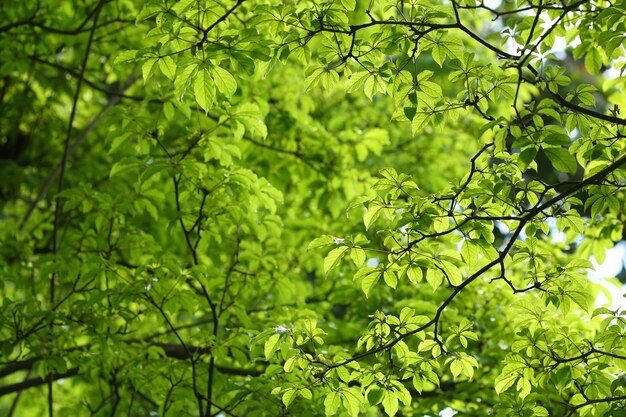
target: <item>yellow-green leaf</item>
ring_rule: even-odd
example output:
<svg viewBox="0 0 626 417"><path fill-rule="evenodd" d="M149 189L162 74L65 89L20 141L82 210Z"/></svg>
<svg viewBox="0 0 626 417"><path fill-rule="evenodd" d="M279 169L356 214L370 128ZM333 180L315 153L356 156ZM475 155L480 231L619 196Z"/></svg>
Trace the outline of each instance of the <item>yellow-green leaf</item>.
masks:
<svg viewBox="0 0 626 417"><path fill-rule="evenodd" d="M585 66L591 74L598 74L602 66L602 61L599 50L595 48L590 48L585 58Z"/></svg>
<svg viewBox="0 0 626 417"><path fill-rule="evenodd" d="M366 229L368 230L371 225L379 216L383 207L378 205L370 205L365 213L363 218Z"/></svg>
<svg viewBox="0 0 626 417"><path fill-rule="evenodd" d="M399 404L398 403L398 399L396 395L393 391L386 390L383 395L382 404L385 412L389 417L393 417L397 413Z"/></svg>
<svg viewBox="0 0 626 417"><path fill-rule="evenodd" d="M334 243L334 240L332 236L328 235L323 235L311 241L307 247L307 251L320 247L326 246Z"/></svg>
<svg viewBox="0 0 626 417"><path fill-rule="evenodd" d="M443 275L440 271L435 268L432 268L427 270L426 275L426 280L435 291L441 284L443 279Z"/></svg>
<svg viewBox="0 0 626 417"><path fill-rule="evenodd" d="M503 375L498 376L495 381L495 390L498 395L504 392L514 384L517 378L517 374L507 373L503 373Z"/></svg>
<svg viewBox="0 0 626 417"><path fill-rule="evenodd" d="M329 271L338 265L342 258L344 254L348 248L347 246L341 246L332 250L331 250L327 256L324 260L324 264L323 265L325 274L328 274Z"/></svg>
<svg viewBox="0 0 626 417"><path fill-rule="evenodd" d="M461 272L458 267L451 263L446 261L439 261L439 265L442 269L452 285L457 286L462 283L462 276Z"/></svg>
<svg viewBox="0 0 626 417"><path fill-rule="evenodd" d="M411 266L407 268L407 276L410 282L416 284L420 282L421 282L423 276L421 268L420 268L416 266Z"/></svg>
<svg viewBox="0 0 626 417"><path fill-rule="evenodd" d="M215 88L213 80L207 68L202 68L196 75L194 83L194 92L198 105L207 113L212 106L215 93Z"/></svg>
<svg viewBox="0 0 626 417"><path fill-rule="evenodd" d="M335 414L341 404L341 398L339 394L335 391L331 391L326 397L324 401L325 411L326 416L330 416Z"/></svg>
<svg viewBox="0 0 626 417"><path fill-rule="evenodd" d="M301 397L309 400L312 399L312 393L309 389L305 388L302 388L298 390L298 393Z"/></svg>
<svg viewBox="0 0 626 417"><path fill-rule="evenodd" d="M159 59L159 67L162 73L169 79L174 80L176 72L176 64L171 56L166 56Z"/></svg>
<svg viewBox="0 0 626 417"><path fill-rule="evenodd" d="M229 72L218 66L217 66L212 69L212 74L216 85L218 90L228 98L232 97L236 91L237 87L237 84L235 79Z"/></svg>
<svg viewBox="0 0 626 417"><path fill-rule="evenodd" d="M270 359L274 354L278 348L280 339L280 334L276 333L271 336L267 340L264 345L264 351L266 360L270 360Z"/></svg>
<svg viewBox="0 0 626 417"><path fill-rule="evenodd" d="M122 52L115 58L115 59L113 63L115 65L122 63L135 61L137 57L137 50L127 50Z"/></svg>
<svg viewBox="0 0 626 417"><path fill-rule="evenodd" d="M155 58L148 58L142 65L142 74L144 82L145 84L152 73L152 72L154 65L157 61L157 59Z"/></svg>
<svg viewBox="0 0 626 417"><path fill-rule="evenodd" d="M378 281L381 275L379 271L376 271L369 274L364 277L361 283L361 287L367 297L369 297L369 293L371 289Z"/></svg>
<svg viewBox="0 0 626 417"><path fill-rule="evenodd" d="M362 249L357 247L353 247L350 252L350 256L356 267L360 267L365 263L366 257L365 251Z"/></svg>
<svg viewBox="0 0 626 417"><path fill-rule="evenodd" d="M396 274L392 271L388 269L384 271L383 276L385 283L390 287L394 289L396 288L397 284L397 278Z"/></svg>
<svg viewBox="0 0 626 417"><path fill-rule="evenodd" d="M342 401L344 406L348 412L352 417L358 417L360 405L363 401L363 397L356 387L352 387L342 391Z"/></svg>
<svg viewBox="0 0 626 417"><path fill-rule="evenodd" d="M191 80L193 72L198 68L198 64L193 64L183 67L178 67L177 75L174 81L174 93L176 98L180 101L182 101L184 95L187 87Z"/></svg>
<svg viewBox="0 0 626 417"><path fill-rule="evenodd" d="M289 389L283 394L282 399L283 404L284 402L285 407L288 407L296 396L297 390L295 389Z"/></svg>

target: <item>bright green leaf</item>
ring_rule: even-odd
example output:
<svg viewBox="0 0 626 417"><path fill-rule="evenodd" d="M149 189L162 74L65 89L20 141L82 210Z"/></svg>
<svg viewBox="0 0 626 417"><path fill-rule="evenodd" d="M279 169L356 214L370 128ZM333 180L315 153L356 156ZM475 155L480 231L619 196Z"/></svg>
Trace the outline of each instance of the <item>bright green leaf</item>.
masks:
<svg viewBox="0 0 626 417"><path fill-rule="evenodd" d="M176 65L174 61L171 56L166 56L158 59L160 71L170 80L174 80L176 72Z"/></svg>
<svg viewBox="0 0 626 417"><path fill-rule="evenodd" d="M280 344L280 334L276 333L275 333L268 338L264 345L264 351L266 360L270 360L270 359L274 354L278 348Z"/></svg>
<svg viewBox="0 0 626 417"><path fill-rule="evenodd" d="M337 266L343 257L345 253L349 248L346 246L341 246L332 250L331 250L324 260L324 273L326 274Z"/></svg>
<svg viewBox="0 0 626 417"><path fill-rule="evenodd" d="M383 395L382 404L385 412L389 417L393 417L397 413L399 405L398 400L396 393L390 390L385 390Z"/></svg>
<svg viewBox="0 0 626 417"><path fill-rule="evenodd" d="M554 167L557 170L571 174L575 174L577 170L577 163L574 157L566 149L560 148L544 148L544 152Z"/></svg>
<svg viewBox="0 0 626 417"><path fill-rule="evenodd" d="M218 66L212 68L211 72L216 86L218 90L228 98L233 96L237 88L237 84L233 76L229 72Z"/></svg>
<svg viewBox="0 0 626 417"><path fill-rule="evenodd" d="M198 104L206 113L211 109L215 95L215 88L213 80L207 68L202 68L196 75L194 82L194 93Z"/></svg>

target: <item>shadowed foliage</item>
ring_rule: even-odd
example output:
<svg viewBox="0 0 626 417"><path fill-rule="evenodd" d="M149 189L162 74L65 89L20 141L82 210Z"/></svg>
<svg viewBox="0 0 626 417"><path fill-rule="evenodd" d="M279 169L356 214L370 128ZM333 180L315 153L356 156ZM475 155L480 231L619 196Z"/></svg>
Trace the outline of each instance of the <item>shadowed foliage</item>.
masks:
<svg viewBox="0 0 626 417"><path fill-rule="evenodd" d="M441 415L471 416L626 416L626 313L598 304L605 287L588 279L591 257L602 263L608 250L623 239L626 219L625 60L626 5L625 1L325 0L288 1L268 0L42 0L0 3L0 405L2 416L430 416Z"/></svg>

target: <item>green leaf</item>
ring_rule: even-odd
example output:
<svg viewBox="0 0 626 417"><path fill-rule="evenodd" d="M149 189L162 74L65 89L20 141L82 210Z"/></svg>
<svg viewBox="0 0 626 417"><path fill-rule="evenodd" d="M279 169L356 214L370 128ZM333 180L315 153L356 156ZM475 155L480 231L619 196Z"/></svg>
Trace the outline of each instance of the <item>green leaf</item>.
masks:
<svg viewBox="0 0 626 417"><path fill-rule="evenodd" d="M604 161L594 160L596 161L591 161L586 165L584 179L588 178L596 174L604 169L610 165L610 161Z"/></svg>
<svg viewBox="0 0 626 417"><path fill-rule="evenodd" d="M367 394L367 402L372 406L376 405L381 402L382 399L384 394L384 390L377 387L373 387L375 388L370 389Z"/></svg>
<svg viewBox="0 0 626 417"><path fill-rule="evenodd" d="M461 272L457 266L449 262L441 260L438 264L442 269L448 279L453 286L457 286L461 284L463 280Z"/></svg>
<svg viewBox="0 0 626 417"><path fill-rule="evenodd" d="M424 379L417 373L413 375L412 381L413 385L417 392L421 394L424 388Z"/></svg>
<svg viewBox="0 0 626 417"><path fill-rule="evenodd" d="M411 266L407 268L407 276L410 282L417 284L421 282L423 276L421 268L412 266Z"/></svg>
<svg viewBox="0 0 626 417"><path fill-rule="evenodd" d="M350 381L350 373L348 370L345 366L341 366L341 367L336 368L336 372L339 379L346 383Z"/></svg>
<svg viewBox="0 0 626 417"><path fill-rule="evenodd" d="M173 4L171 8L173 12L177 15L180 15L190 9L196 2L196 0L180 0Z"/></svg>
<svg viewBox="0 0 626 417"><path fill-rule="evenodd" d="M463 367L460 360L453 360L450 365L450 370L452 374L455 378L462 374L463 372Z"/></svg>
<svg viewBox="0 0 626 417"><path fill-rule="evenodd" d="M390 287L394 289L396 288L398 280L396 274L392 271L388 269L384 271L383 276L385 283Z"/></svg>
<svg viewBox="0 0 626 417"><path fill-rule="evenodd" d="M341 246L332 250L331 250L327 256L324 260L324 264L323 265L324 269L324 273L327 275L329 271L337 266L343 257L345 253L349 248L346 246Z"/></svg>
<svg viewBox="0 0 626 417"><path fill-rule="evenodd" d="M414 316L414 311L412 308L408 307L404 307L401 311L400 315L399 316L400 321L403 323L407 322L407 320Z"/></svg>
<svg viewBox="0 0 626 417"><path fill-rule="evenodd" d="M367 97L372 100L374 95L378 93L386 93L387 89L387 85L381 78L376 75L372 75L365 80L364 85L364 91Z"/></svg>
<svg viewBox="0 0 626 417"><path fill-rule="evenodd" d="M153 71L154 66L157 61L157 58L148 58L142 65L142 74L144 82L145 84L150 77Z"/></svg>
<svg viewBox="0 0 626 417"><path fill-rule="evenodd" d="M264 346L265 359L269 361L270 359L274 354L278 348L280 344L280 334L276 333L275 333L268 338L265 343Z"/></svg>
<svg viewBox="0 0 626 417"><path fill-rule="evenodd" d="M283 368L285 371L286 372L291 372L293 369L296 362L297 358L296 356L292 356L286 360L283 366Z"/></svg>
<svg viewBox="0 0 626 417"><path fill-rule="evenodd" d="M514 384L518 376L514 374L504 374L504 373L496 378L495 385L495 390L498 395L507 390Z"/></svg>
<svg viewBox="0 0 626 417"><path fill-rule="evenodd" d="M341 404L341 396L337 392L333 390L326 397L324 401L325 411L326 416L334 415L337 411Z"/></svg>
<svg viewBox="0 0 626 417"><path fill-rule="evenodd" d="M295 397L296 399L297 390L296 390L292 388L288 388L283 394L283 404L285 404L285 408L289 407L289 406Z"/></svg>
<svg viewBox="0 0 626 417"><path fill-rule="evenodd" d="M351 387L342 391L342 402L344 406L348 412L352 417L357 417L359 413L359 409L362 402L363 402L363 398L357 388Z"/></svg>
<svg viewBox="0 0 626 417"><path fill-rule="evenodd" d="M399 406L398 399L394 391L389 390L385 390L383 395L382 404L385 412L389 417L393 417L397 413Z"/></svg>
<svg viewBox="0 0 626 417"><path fill-rule="evenodd" d="M218 90L228 98L232 97L235 93L237 88L237 84L234 77L227 71L220 67L217 66L212 68L212 75Z"/></svg>
<svg viewBox="0 0 626 417"><path fill-rule="evenodd" d="M398 381L392 381L392 385L395 393L400 402L401 402L407 407L411 406L412 400L412 396L408 389L406 388L402 382Z"/></svg>
<svg viewBox="0 0 626 417"><path fill-rule="evenodd" d="M369 72L366 71L354 72L346 82L346 91L349 93L353 93L362 89L365 83L371 76Z"/></svg>
<svg viewBox="0 0 626 417"><path fill-rule="evenodd" d="M368 230L372 224L380 215L382 211L383 207L379 205L373 205L371 203L364 215L363 219L366 230Z"/></svg>
<svg viewBox="0 0 626 417"><path fill-rule="evenodd" d="M412 119L411 128L412 126L412 133L414 136L416 135L425 128L428 124L430 117L427 113L423 112L417 112Z"/></svg>
<svg viewBox="0 0 626 417"><path fill-rule="evenodd" d="M264 122L264 115L256 104L248 102L245 102L235 108L232 114L232 119L241 123L249 133L256 137L265 138L267 137L267 127Z"/></svg>
<svg viewBox="0 0 626 417"><path fill-rule="evenodd" d="M215 95L215 88L213 80L207 68L205 67L198 72L194 81L194 92L198 105L207 113L211 109Z"/></svg>
<svg viewBox="0 0 626 417"><path fill-rule="evenodd" d="M440 271L435 268L432 268L427 270L426 275L426 279L428 283L429 283L433 290L435 290L442 284L443 280L443 275Z"/></svg>
<svg viewBox="0 0 626 417"><path fill-rule="evenodd" d="M282 401L287 409L288 405L289 406L295 397L297 393L297 389L289 389L284 392L284 393L282 397Z"/></svg>
<svg viewBox="0 0 626 417"><path fill-rule="evenodd" d="M305 82L305 86L307 91L313 89L316 85L321 83L324 88L328 90L332 89L336 85L339 80L339 76L335 70L330 67L326 66L316 68L314 67L307 71L307 73L311 72L307 77Z"/></svg>
<svg viewBox="0 0 626 417"><path fill-rule="evenodd" d="M335 241L335 240L332 236L328 235L323 235L311 241L307 247L307 251L321 247L330 245L336 242Z"/></svg>
<svg viewBox="0 0 626 417"><path fill-rule="evenodd" d="M117 56L113 62L114 65L118 65L121 63L129 62L133 62L137 59L138 51L136 50L126 50L117 55Z"/></svg>
<svg viewBox="0 0 626 417"><path fill-rule="evenodd" d="M433 39L433 47L431 52L434 60L441 67L443 67L443 63L446 57L455 58L461 60L463 57L463 46L461 41L453 37L442 31L437 34Z"/></svg>
<svg viewBox="0 0 626 417"><path fill-rule="evenodd" d="M128 142L131 136L130 134L122 134L124 135L117 136L111 143L108 154L114 154L119 147Z"/></svg>
<svg viewBox="0 0 626 417"><path fill-rule="evenodd" d="M596 48L590 48L585 57L585 66L591 74L598 74L602 66L602 61L599 50Z"/></svg>
<svg viewBox="0 0 626 417"><path fill-rule="evenodd" d="M419 87L423 92L432 97L437 98L441 97L442 93L442 91L441 87L437 84L433 82L429 81L422 81L420 82L419 83Z"/></svg>
<svg viewBox="0 0 626 417"><path fill-rule="evenodd" d="M177 100L182 101L186 90L188 85L191 83L193 74L198 67L198 64L193 64L180 68L182 67L177 67L177 73L176 77L174 81L174 90L175 96Z"/></svg>
<svg viewBox="0 0 626 417"><path fill-rule="evenodd" d="M305 388L300 388L299 390L298 388L298 393L301 397L305 399L310 400L312 399L312 393L309 389Z"/></svg>
<svg viewBox="0 0 626 417"><path fill-rule="evenodd" d="M135 21L137 23L154 16L160 12L161 8L157 7L153 2L152 4L148 3L142 9L137 15Z"/></svg>
<svg viewBox="0 0 626 417"><path fill-rule="evenodd" d="M364 276L362 281L361 283L361 287L367 298L368 296L369 298L369 293L372 287L377 283L380 278L381 274L378 270L373 270L375 271L372 271L368 274Z"/></svg>
<svg viewBox="0 0 626 417"><path fill-rule="evenodd" d="M573 175L576 173L578 165L573 155L571 155L569 151L565 149L556 147L550 147L548 148L544 148L544 152L554 167L556 169L562 172L565 172Z"/></svg>
<svg viewBox="0 0 626 417"><path fill-rule="evenodd" d="M360 267L365 263L366 259L366 255L364 250L360 248L354 247L355 248L351 248L350 253L351 258L353 261L356 267Z"/></svg>
<svg viewBox="0 0 626 417"><path fill-rule="evenodd" d="M158 59L160 71L170 80L174 80L176 72L176 65L172 57L168 56Z"/></svg>
<svg viewBox="0 0 626 417"><path fill-rule="evenodd" d="M476 245L469 239L464 239L462 245L461 250L461 254L465 262L470 266L475 265L478 260L479 251Z"/></svg>
<svg viewBox="0 0 626 417"><path fill-rule="evenodd" d="M526 171L527 167L533 162L539 150L533 146L525 148L520 152L519 157L519 167L522 172Z"/></svg>
<svg viewBox="0 0 626 417"><path fill-rule="evenodd" d="M571 141L570 137L563 133L559 133L553 132L549 133L543 137L543 142L549 145L556 146L566 146L570 145Z"/></svg>
<svg viewBox="0 0 626 417"><path fill-rule="evenodd" d="M400 181L399 175L395 169L388 167L384 168L379 171L379 175L389 180L393 183L399 183Z"/></svg>
<svg viewBox="0 0 626 417"><path fill-rule="evenodd" d="M341 0L342 6L348 11L352 11L355 9L356 5L356 0Z"/></svg>
<svg viewBox="0 0 626 417"><path fill-rule="evenodd" d="M119 175L124 174L131 170L136 168L138 164L137 163L136 159L132 158L124 158L112 165L109 175L110 178L112 178Z"/></svg>

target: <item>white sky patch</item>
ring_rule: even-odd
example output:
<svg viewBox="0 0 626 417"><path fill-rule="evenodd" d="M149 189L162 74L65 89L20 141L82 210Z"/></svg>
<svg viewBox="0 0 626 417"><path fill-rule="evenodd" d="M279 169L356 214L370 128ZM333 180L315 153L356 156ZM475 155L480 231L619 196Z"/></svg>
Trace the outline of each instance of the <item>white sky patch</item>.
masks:
<svg viewBox="0 0 626 417"><path fill-rule="evenodd" d="M610 296L611 300L601 291L595 301L595 307L600 307L604 306L610 309L626 309L626 285L622 285L618 280L614 279L621 271L625 265L626 253L626 243L620 241L611 249L607 250L605 261L600 265L592 256L590 260L595 268L588 272L588 278L593 282L601 285L606 289ZM555 242L565 242L565 234L556 228L556 219L550 218L546 220L550 227L552 240Z"/></svg>
<svg viewBox="0 0 626 417"><path fill-rule="evenodd" d="M442 417L451 417L453 416L458 413L452 409L453 408L447 407L439 413L439 416Z"/></svg>
<svg viewBox="0 0 626 417"><path fill-rule="evenodd" d="M370 258L366 260L366 266L371 267L376 267L378 266L380 262L378 257L374 257L376 258Z"/></svg>
<svg viewBox="0 0 626 417"><path fill-rule="evenodd" d="M618 280L611 279L621 272L625 265L624 261L626 257L626 243L620 242L611 249L607 250L605 261L600 265L592 256L590 260L594 266L594 270L589 271L588 276L590 280L603 286L610 295L610 301L605 294L601 292L598 296L595 303L596 307L605 306L611 309L626 309L626 285L621 284ZM552 47L547 54L554 54L560 59L565 59L565 49L569 47L574 48L580 44L582 40L578 36L567 44L565 37L556 36ZM547 220L551 230L551 235L555 242L565 242L565 234L556 229L556 220L551 218ZM545 31L556 22L556 18L552 20L544 12L542 29ZM619 71L612 66L603 75L607 78L615 78L619 76ZM516 48L520 45L511 45L510 48Z"/></svg>
<svg viewBox="0 0 626 417"><path fill-rule="evenodd" d="M568 47L574 48L580 44L582 40L578 36L568 43L564 37L560 36L555 36L553 46L551 49L542 54L539 51L539 47L533 52L533 56L542 58L547 55L551 54L555 55L558 59L565 59L565 49ZM548 31L556 22L558 18L551 19L546 11L541 14L543 22L540 27L541 28L541 32L540 36ZM519 54L524 45L518 44L512 36L506 41L506 51L513 55ZM492 0L490 1L485 1L484 4L493 9L497 9L501 2L498 0ZM529 48L537 43L530 43ZM518 14L522 17L525 13ZM533 14L529 10L528 14ZM525 55L528 51L524 51Z"/></svg>
<svg viewBox="0 0 626 417"><path fill-rule="evenodd" d="M622 70L616 68L615 65L611 65L611 67L607 68L609 69L602 74L608 79L614 79L620 77L621 75L620 71Z"/></svg>
<svg viewBox="0 0 626 417"><path fill-rule="evenodd" d="M501 4L501 0L486 0L482 2L486 6L493 9L497 9Z"/></svg>
<svg viewBox="0 0 626 417"><path fill-rule="evenodd" d="M621 284L615 277L623 269L626 256L626 246L625 242L620 242L613 248L607 251L606 259L601 265L592 257L591 261L596 269L589 272L588 276L590 280L603 286L610 295L610 300L602 291L596 299L596 307L605 306L611 309L626 309L626 285ZM546 53L541 55L555 54L559 59L564 59L566 47L574 48L581 43L581 38L577 37L567 44L565 37L556 36L552 48ZM565 242L565 234L556 230L556 219L548 219L547 221L550 226L552 238L557 242ZM508 53L517 54L522 46L516 42L513 38L509 38L506 45ZM550 19L544 11L542 29L544 33L555 23L556 19ZM607 78L615 78L619 76L619 71L612 65L603 75ZM483 3L489 7L495 9L501 4L501 0L490 0ZM538 50L533 54L537 56ZM519 237L523 239L524 235Z"/></svg>
<svg viewBox="0 0 626 417"><path fill-rule="evenodd" d="M566 234L563 232L559 231L556 227L556 219L554 218L548 218L546 221L550 228L550 235L552 239L555 243L559 243L567 241L566 240Z"/></svg>
<svg viewBox="0 0 626 417"><path fill-rule="evenodd" d="M539 48L533 53L534 57L543 58L551 54L562 60L566 58L565 50L568 48L575 48L582 43L581 37L577 36L572 40L567 42L565 37L561 36L555 36L552 48L541 55L538 51ZM511 36L506 43L506 51L513 55L517 55L524 46L516 42ZM602 74L605 79L614 79L621 76L620 69L615 68L615 62ZM558 18L551 19L546 12L542 13L543 24L541 25L542 33L544 33L552 27ZM487 6L496 9L501 4L501 0L491 0L483 2ZM565 25L567 30L574 29L573 27ZM619 58L616 62L624 61L624 58Z"/></svg>
<svg viewBox="0 0 626 417"><path fill-rule="evenodd" d="M620 242L611 249L607 250L605 261L600 265L592 256L591 260L594 266L595 270L589 272L589 276L590 280L603 286L610 294L611 300L609 300L605 294L600 293L596 300L596 307L605 306L612 310L617 309L626 310L626 285L622 285L618 280L609 280L606 278L614 278L621 271L624 266L624 261L626 257L626 243Z"/></svg>

